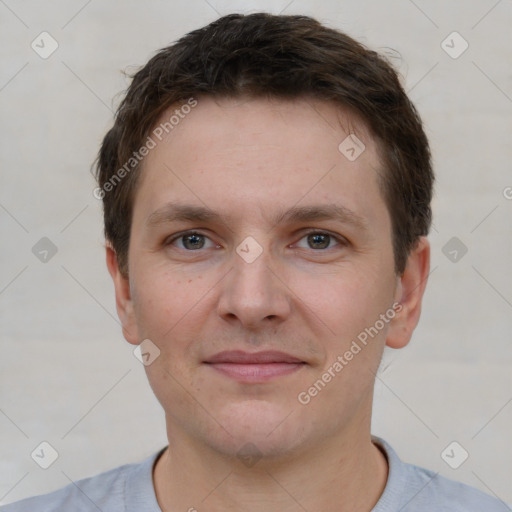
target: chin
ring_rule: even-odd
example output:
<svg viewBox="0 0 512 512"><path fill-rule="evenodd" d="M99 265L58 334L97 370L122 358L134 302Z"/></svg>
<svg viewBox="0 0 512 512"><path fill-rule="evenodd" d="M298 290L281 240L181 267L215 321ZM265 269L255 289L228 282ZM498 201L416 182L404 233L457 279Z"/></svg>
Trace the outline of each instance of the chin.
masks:
<svg viewBox="0 0 512 512"><path fill-rule="evenodd" d="M231 435L226 434L224 430L219 427L221 438L216 440L215 444L217 449L229 455L239 455L246 450L251 451L251 447L262 456L278 456L289 452L301 444L305 429L305 422L300 419L298 414L290 413L294 407L286 408L279 404L257 399L253 399L227 405L215 416Z"/></svg>

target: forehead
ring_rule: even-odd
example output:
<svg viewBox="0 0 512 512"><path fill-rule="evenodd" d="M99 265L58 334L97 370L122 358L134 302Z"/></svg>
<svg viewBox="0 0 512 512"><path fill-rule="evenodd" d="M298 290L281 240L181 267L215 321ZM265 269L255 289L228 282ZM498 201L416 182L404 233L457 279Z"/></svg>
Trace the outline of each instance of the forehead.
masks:
<svg viewBox="0 0 512 512"><path fill-rule="evenodd" d="M257 218L275 219L283 216L288 207L324 204L342 208L368 224L381 220L387 213L378 185L377 176L381 171L376 142L364 123L356 114L329 102L306 98L292 100L198 97L196 106L180 111L179 104L169 108L157 122L151 136L156 144L145 159L135 201L135 210L147 221L168 203L179 201L192 206L209 208L236 223L244 216L255 222Z"/></svg>

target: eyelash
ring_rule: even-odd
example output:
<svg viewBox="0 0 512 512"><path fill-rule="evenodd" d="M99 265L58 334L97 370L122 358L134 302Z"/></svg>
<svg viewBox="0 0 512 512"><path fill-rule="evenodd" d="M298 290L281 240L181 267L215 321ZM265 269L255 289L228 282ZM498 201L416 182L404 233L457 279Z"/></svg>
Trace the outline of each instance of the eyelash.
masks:
<svg viewBox="0 0 512 512"><path fill-rule="evenodd" d="M335 240L342 248L348 245L348 241L341 237L333 234L327 231L316 230L312 230L303 234L300 240L312 234L329 236L330 238ZM191 235L196 235L204 237L209 239L209 236L197 231L191 230L189 231L181 232L172 236L172 237L167 239L164 243L165 246L171 245L175 241ZM179 248L180 250L191 253L198 252L202 249L193 250L183 249ZM333 247L329 248L316 250L310 249L315 252L326 252Z"/></svg>

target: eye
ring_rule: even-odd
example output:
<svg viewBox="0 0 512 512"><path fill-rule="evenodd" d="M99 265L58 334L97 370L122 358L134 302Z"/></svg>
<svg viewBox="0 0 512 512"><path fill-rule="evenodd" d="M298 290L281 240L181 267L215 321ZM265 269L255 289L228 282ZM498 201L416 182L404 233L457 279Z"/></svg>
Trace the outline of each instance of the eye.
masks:
<svg viewBox="0 0 512 512"><path fill-rule="evenodd" d="M177 241L182 242L182 246L178 248L188 251L193 251L205 248L205 240L209 240L207 236L197 232L192 231L190 232L180 233L165 241L165 245L173 245ZM212 247L217 245L210 240Z"/></svg>
<svg viewBox="0 0 512 512"><path fill-rule="evenodd" d="M335 241L338 245L342 246L346 246L348 243L341 238L330 233L321 231L312 231L306 234L301 240L306 239L309 246L306 248L311 248L317 250L321 250L330 248L331 242Z"/></svg>
<svg viewBox="0 0 512 512"><path fill-rule="evenodd" d="M197 251L197 250L218 247L220 246L211 241L206 235L195 231L189 231L176 234L165 241L164 245L175 245L180 249L189 252ZM298 247L301 248L308 248L320 251L327 249L331 249L335 246L334 242L341 247L348 245L347 241L340 237L327 232L319 231L311 231L302 237L301 240L306 239L309 247ZM209 248L207 245L207 241L211 244Z"/></svg>

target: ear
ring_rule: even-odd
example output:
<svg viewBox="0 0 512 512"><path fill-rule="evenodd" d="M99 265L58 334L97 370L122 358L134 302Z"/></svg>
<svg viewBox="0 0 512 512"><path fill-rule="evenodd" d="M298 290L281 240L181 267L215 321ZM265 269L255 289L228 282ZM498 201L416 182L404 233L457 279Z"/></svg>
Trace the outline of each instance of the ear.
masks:
<svg viewBox="0 0 512 512"><path fill-rule="evenodd" d="M116 305L118 316L121 322L123 334L126 340L130 343L136 345L140 343L134 309L130 290L129 277L124 277L120 271L116 252L111 246L107 244L106 249L106 259L107 267L113 281L115 289Z"/></svg>
<svg viewBox="0 0 512 512"><path fill-rule="evenodd" d="M394 349L402 348L407 345L411 338L412 334L418 323L420 317L422 300L429 275L430 265L430 244L426 237L420 237L417 246L410 254L407 260L406 267L402 275L397 277L397 286L395 296L395 301L401 304L401 309L396 308L396 315L391 321L386 340L386 345Z"/></svg>

